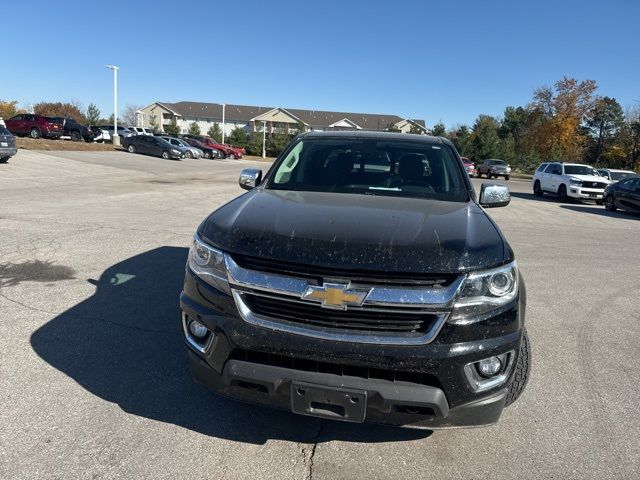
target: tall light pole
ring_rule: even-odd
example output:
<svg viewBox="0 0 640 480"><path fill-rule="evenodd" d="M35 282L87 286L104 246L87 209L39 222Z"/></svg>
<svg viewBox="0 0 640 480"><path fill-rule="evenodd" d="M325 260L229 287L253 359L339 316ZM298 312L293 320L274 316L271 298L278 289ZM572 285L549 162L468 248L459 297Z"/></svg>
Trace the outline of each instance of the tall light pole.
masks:
<svg viewBox="0 0 640 480"><path fill-rule="evenodd" d="M120 141L118 133L117 124L117 75L119 67L112 65L104 65L108 68L113 70L114 76L114 132L112 137L112 141L113 145L120 145Z"/></svg>
<svg viewBox="0 0 640 480"><path fill-rule="evenodd" d="M262 158L266 158L266 121L263 121L263 143L262 154Z"/></svg>
<svg viewBox="0 0 640 480"><path fill-rule="evenodd" d="M221 143L224 144L225 138L225 111L226 105L224 104L222 104L222 126Z"/></svg>

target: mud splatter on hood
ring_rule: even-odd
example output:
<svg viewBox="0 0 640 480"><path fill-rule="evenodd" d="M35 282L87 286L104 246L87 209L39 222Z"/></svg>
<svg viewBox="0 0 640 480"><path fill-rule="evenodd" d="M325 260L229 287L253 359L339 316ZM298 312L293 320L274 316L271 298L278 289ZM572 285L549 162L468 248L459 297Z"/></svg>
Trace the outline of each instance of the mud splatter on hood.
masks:
<svg viewBox="0 0 640 480"><path fill-rule="evenodd" d="M287 191L254 189L216 210L200 226L199 233L207 241L228 252L292 262L360 270L432 273L450 273L493 266L510 260L511 253L498 229L479 206L471 202L467 203L366 195Z"/></svg>

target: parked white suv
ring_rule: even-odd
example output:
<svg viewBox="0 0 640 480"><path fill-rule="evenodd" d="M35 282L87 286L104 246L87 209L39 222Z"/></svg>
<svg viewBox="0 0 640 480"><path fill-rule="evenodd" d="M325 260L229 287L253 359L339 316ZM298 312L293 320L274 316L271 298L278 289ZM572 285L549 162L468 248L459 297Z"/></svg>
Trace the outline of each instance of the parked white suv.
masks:
<svg viewBox="0 0 640 480"><path fill-rule="evenodd" d="M154 134L152 130L147 128L141 127L128 127L131 131L138 135L146 135L153 136Z"/></svg>
<svg viewBox="0 0 640 480"><path fill-rule="evenodd" d="M533 194L540 197L545 193L557 194L564 202L570 197L574 198L595 200L597 204L602 204L605 187L611 182L598 174L594 168L588 165L556 162L548 162L540 164L532 179Z"/></svg>

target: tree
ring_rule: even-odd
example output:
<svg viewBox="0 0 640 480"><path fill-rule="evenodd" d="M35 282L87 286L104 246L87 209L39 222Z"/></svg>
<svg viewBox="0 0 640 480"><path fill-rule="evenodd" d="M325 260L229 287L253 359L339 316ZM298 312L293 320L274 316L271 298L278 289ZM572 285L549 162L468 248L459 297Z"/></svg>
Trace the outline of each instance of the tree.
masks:
<svg viewBox="0 0 640 480"><path fill-rule="evenodd" d="M411 124L410 127L409 133L414 134L424 134L424 130L422 129L418 126L414 124Z"/></svg>
<svg viewBox="0 0 640 480"><path fill-rule="evenodd" d="M249 143L249 135L244 129L240 127L236 127L231 131L226 140L229 144L240 147L247 147Z"/></svg>
<svg viewBox="0 0 640 480"><path fill-rule="evenodd" d="M201 134L201 130L199 126L196 122L192 122L189 127L188 132L190 135L199 135Z"/></svg>
<svg viewBox="0 0 640 480"><path fill-rule="evenodd" d="M624 115L621 105L614 99L607 96L595 99L595 104L588 115L586 125L594 143L591 145L589 157L596 163L608 148L614 147L613 143L619 131L622 127L624 123Z"/></svg>
<svg viewBox="0 0 640 480"><path fill-rule="evenodd" d="M17 114L17 107L18 101L10 101L0 100L0 118L7 119L12 117Z"/></svg>
<svg viewBox="0 0 640 480"><path fill-rule="evenodd" d="M89 125L98 125L100 121L101 113L97 106L93 103L90 103L87 108L85 116Z"/></svg>
<svg viewBox="0 0 640 480"><path fill-rule="evenodd" d="M122 114L123 122L128 126L138 126L138 111L144 106L139 105L127 104Z"/></svg>
<svg viewBox="0 0 640 480"><path fill-rule="evenodd" d="M269 137L267 143L266 149L269 156L276 157L284 150L289 143L291 139L290 135L283 133L272 133Z"/></svg>
<svg viewBox="0 0 640 480"><path fill-rule="evenodd" d="M82 112L82 106L77 102L40 102L34 106L34 113L40 115L72 118L78 122L83 123L87 123L87 120L85 116Z"/></svg>
<svg viewBox="0 0 640 480"><path fill-rule="evenodd" d="M471 157L470 139L471 133L468 126L462 125L455 129L446 133L445 135L454 145L461 156Z"/></svg>
<svg viewBox="0 0 640 480"><path fill-rule="evenodd" d="M385 127L385 131L392 132L399 132L401 131L394 123L390 123Z"/></svg>
<svg viewBox="0 0 640 480"><path fill-rule="evenodd" d="M471 155L474 160L479 161L491 158L499 158L501 152L500 143L498 135L498 131L499 123L496 118L488 115L481 114L475 121L470 138Z"/></svg>
<svg viewBox="0 0 640 480"><path fill-rule="evenodd" d="M221 142L222 140L222 133L220 127L218 123L214 123L209 129L207 133L208 136L212 138L217 142Z"/></svg>
<svg viewBox="0 0 640 480"><path fill-rule="evenodd" d="M149 121L150 127L154 133L156 133L160 132L160 127L157 121L157 115L153 114L151 115L150 116Z"/></svg>
<svg viewBox="0 0 640 480"><path fill-rule="evenodd" d="M254 155L261 156L263 147L263 132L253 132L249 135L248 144L246 147L247 153Z"/></svg>
<svg viewBox="0 0 640 480"><path fill-rule="evenodd" d="M537 151L543 158L565 160L574 160L582 158L586 142L586 137L581 127L586 115L593 107L596 82L592 80L587 80L579 82L575 79L565 77L555 83L554 87L541 87L534 92L533 100L529 107L530 118L527 139L530 147Z"/></svg>
<svg viewBox="0 0 640 480"><path fill-rule="evenodd" d="M181 133L180 128L177 124L177 120L175 116L173 116L169 125L165 125L164 128L165 133L172 135L176 135Z"/></svg>
<svg viewBox="0 0 640 480"><path fill-rule="evenodd" d="M445 126L442 122L438 122L440 123L435 124L432 129L432 135L435 136L445 136L446 132L446 130Z"/></svg>

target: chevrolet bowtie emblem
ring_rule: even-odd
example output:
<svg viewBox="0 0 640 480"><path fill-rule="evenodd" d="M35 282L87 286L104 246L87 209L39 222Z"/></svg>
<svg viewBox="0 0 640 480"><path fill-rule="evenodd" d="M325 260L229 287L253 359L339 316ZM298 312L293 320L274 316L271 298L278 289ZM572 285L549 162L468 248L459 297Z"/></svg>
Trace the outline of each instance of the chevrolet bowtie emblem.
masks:
<svg viewBox="0 0 640 480"><path fill-rule="evenodd" d="M315 301L320 303L322 307L336 309L346 310L348 306L361 306L370 292L370 290L354 289L349 289L347 285L334 283L325 283L320 286L309 286L301 298L307 300Z"/></svg>

